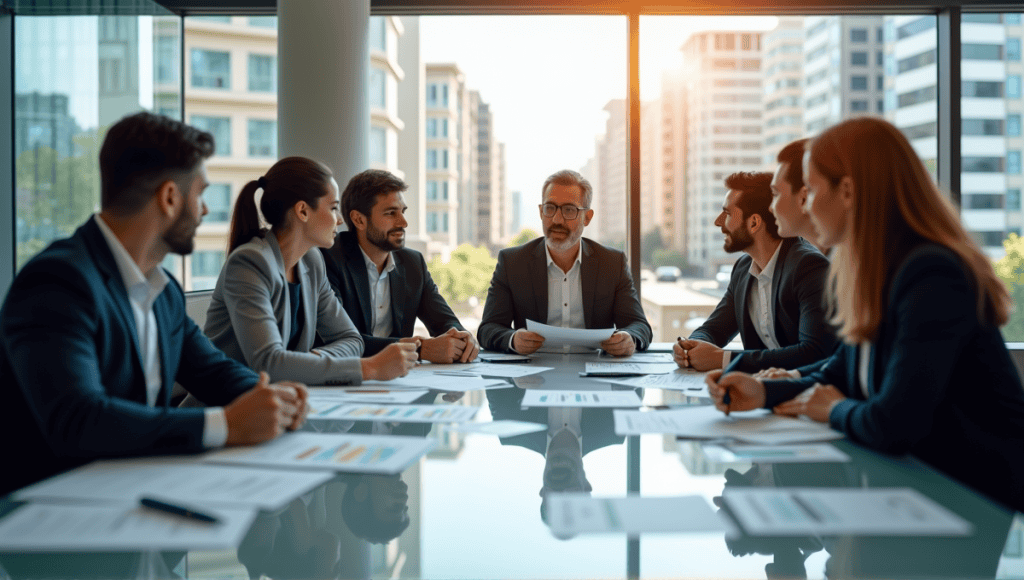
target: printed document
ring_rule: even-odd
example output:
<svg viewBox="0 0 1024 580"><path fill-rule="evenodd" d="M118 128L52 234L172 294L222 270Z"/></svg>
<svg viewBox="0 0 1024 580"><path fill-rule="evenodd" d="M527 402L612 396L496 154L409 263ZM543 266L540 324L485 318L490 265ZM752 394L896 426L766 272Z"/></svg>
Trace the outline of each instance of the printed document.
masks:
<svg viewBox="0 0 1024 580"><path fill-rule="evenodd" d="M327 408L339 404L348 403L408 404L428 394L428 390L414 390L400 389L392 390L372 388L344 389L333 387L325 387L310 390L308 401L310 406L309 417L313 417L322 412Z"/></svg>
<svg viewBox="0 0 1024 580"><path fill-rule="evenodd" d="M361 387L368 389L394 389L398 388L429 389L444 391L467 391L491 388L500 388L509 387L508 383L499 379L485 379L473 374L465 375L461 371L456 374L450 374L444 375L435 373L421 372L411 373L404 377L397 378L387 381L380 381L370 380L362 382Z"/></svg>
<svg viewBox="0 0 1024 580"><path fill-rule="evenodd" d="M794 463L827 463L850 462L850 456L826 442L816 444L792 445L754 445L742 444L720 445L706 444L702 446L705 454L710 460L718 462Z"/></svg>
<svg viewBox="0 0 1024 580"><path fill-rule="evenodd" d="M626 534L688 532L711 533L732 532L733 526L725 517L721 516L711 507L706 499L700 496L668 497L646 497L632 496L616 498L596 498L584 493L554 493L548 497L548 524L554 536L561 538L568 538L579 534L594 533L622 533Z"/></svg>
<svg viewBox="0 0 1024 580"><path fill-rule="evenodd" d="M403 423L449 423L470 421L476 414L479 408L465 405L399 405L349 404L345 403L324 409L315 417L310 415L307 420L316 421L328 420L388 422Z"/></svg>
<svg viewBox="0 0 1024 580"><path fill-rule="evenodd" d="M499 437L511 437L544 430L548 429L548 425L544 424L512 420L500 420L488 422L471 422L452 425L449 429L452 431L470 433L497 435Z"/></svg>
<svg viewBox="0 0 1024 580"><path fill-rule="evenodd" d="M605 407L638 408L643 403L633 390L613 391L571 391L530 389L525 392L521 405L525 408L534 407Z"/></svg>
<svg viewBox="0 0 1024 580"><path fill-rule="evenodd" d="M438 445L436 440L416 437L381 435L360 435L325 433L291 432L258 446L228 448L208 453L203 456L203 461L216 464L249 465L268 467L376 474L397 474Z"/></svg>
<svg viewBox="0 0 1024 580"><path fill-rule="evenodd" d="M635 435L647 433L667 433L683 437L707 439L720 438L732 438L751 443L770 445L819 441L842 438L843 434L830 428L825 424L812 421L775 415L766 410L758 410L732 413L728 416L712 406L701 406L673 410L645 412L633 411L614 411L616 435Z"/></svg>
<svg viewBox="0 0 1024 580"><path fill-rule="evenodd" d="M972 532L971 524L915 490L910 488L842 489L800 488L727 488L723 493L723 498L743 529L750 535L784 536L865 534L878 535L951 536L967 535Z"/></svg>
<svg viewBox="0 0 1024 580"><path fill-rule="evenodd" d="M545 338L544 348L564 346L574 346L591 348L595 349L599 348L601 343L610 338L615 331L615 328L599 329L581 329L550 326L533 320L527 319L527 330L539 334Z"/></svg>
<svg viewBox="0 0 1024 580"><path fill-rule="evenodd" d="M411 370L410 375L422 373L429 373L437 376L448 377L484 377L517 378L541 373L554 367L535 366L523 364L478 363L470 365L451 365L447 364L441 365L421 365Z"/></svg>
<svg viewBox="0 0 1024 580"><path fill-rule="evenodd" d="M654 374L631 378L617 378L612 382L616 384L644 388L656 388L660 389L682 391L691 396L706 396L707 387L705 382L706 372L677 368L671 372L664 374Z"/></svg>
<svg viewBox="0 0 1024 580"><path fill-rule="evenodd" d="M585 372L587 376L613 375L632 374L638 375L661 374L670 373L679 368L675 363L645 363L623 362L614 363L610 362L587 362L585 365Z"/></svg>

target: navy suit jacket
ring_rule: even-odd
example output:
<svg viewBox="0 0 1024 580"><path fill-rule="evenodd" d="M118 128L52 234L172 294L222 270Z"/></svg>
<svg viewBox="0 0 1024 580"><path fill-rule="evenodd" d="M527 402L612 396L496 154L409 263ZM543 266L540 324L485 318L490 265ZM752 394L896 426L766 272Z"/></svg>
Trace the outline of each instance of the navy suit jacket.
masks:
<svg viewBox="0 0 1024 580"><path fill-rule="evenodd" d="M413 336L416 318L421 319L432 336L440 335L453 327L462 331L466 331L433 282L421 253L407 248L396 250L391 253L396 266L388 276L391 296L392 331L389 337L373 337L371 305L368 271L354 232L345 231L339 233L333 246L328 249L321 248L330 285L354 324L361 334L365 345L364 356L372 356L401 338Z"/></svg>
<svg viewBox="0 0 1024 580"><path fill-rule="evenodd" d="M782 242L773 276L772 301L775 336L781 348L768 350L757 332L749 312L748 303L753 277L748 273L753 259L745 254L736 261L726 293L709 317L689 338L701 340L723 347L739 333L745 350L733 354L728 369L752 373L771 366L791 369L810 364L830 356L834 350L837 342L833 330L827 323L824 290L829 261L812 245L801 238L785 238Z"/></svg>
<svg viewBox="0 0 1024 580"><path fill-rule="evenodd" d="M0 312L0 401L0 439L9 443L4 460L4 477L0 478L0 494L94 459L124 456L197 452L203 450L204 410L170 407L170 394L176 380L207 405L225 405L257 383L257 374L216 350L186 313L183 291L173 278L152 306L156 317L163 387L154 408L146 405L146 386L133 313L118 267L98 225L90 218L71 238L56 241L23 267L12 284Z"/></svg>
<svg viewBox="0 0 1024 580"><path fill-rule="evenodd" d="M975 284L954 253L940 246L925 243L912 251L895 272L887 289L887 306L870 354L867 398L859 383L859 345L843 345L821 370L799 380L766 381L766 407L771 408L816 383L833 385L849 397L834 407L829 418L831 426L858 443L888 453L912 453L935 468L1020 511L1024 511L1024 390L998 327L978 319Z"/></svg>
<svg viewBox="0 0 1024 580"><path fill-rule="evenodd" d="M526 327L526 319L546 323L548 312L548 273L544 237L539 237L521 246L501 250L492 278L478 334L481 348L499 352L510 352L509 343L515 330ZM623 253L603 246L583 237L580 279L582 291L585 328L616 328L631 334L638 351L646 350L652 339L652 330L644 314Z"/></svg>

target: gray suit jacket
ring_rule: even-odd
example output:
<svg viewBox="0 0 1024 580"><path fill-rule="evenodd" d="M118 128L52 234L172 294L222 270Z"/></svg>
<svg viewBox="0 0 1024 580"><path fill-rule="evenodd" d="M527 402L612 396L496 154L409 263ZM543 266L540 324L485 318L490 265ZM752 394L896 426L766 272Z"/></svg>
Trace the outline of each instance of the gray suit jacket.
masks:
<svg viewBox="0 0 1024 580"><path fill-rule="evenodd" d="M285 337L290 336L291 310L282 255L275 235L268 233L263 238L257 237L235 249L222 270L212 297L204 330L214 344L230 357L246 364L255 370L268 372L272 381L291 380L312 384L357 384L362 381L360 359L364 346L361 337L328 284L322 255L315 248L307 252L297 264L301 287L304 322L295 351L288 351ZM309 353L318 332L327 345L317 348L321 355Z"/></svg>
<svg viewBox="0 0 1024 580"><path fill-rule="evenodd" d="M525 328L527 318L546 324L548 311L548 278L544 238L539 237L521 246L505 249L500 252L489 290L478 334L481 347L491 351L507 352L512 334L518 329ZM605 328L614 327L632 335L638 351L646 350L652 339L652 330L645 316L632 280L624 253L608 248L584 237L581 247L583 254L581 277L585 328Z"/></svg>

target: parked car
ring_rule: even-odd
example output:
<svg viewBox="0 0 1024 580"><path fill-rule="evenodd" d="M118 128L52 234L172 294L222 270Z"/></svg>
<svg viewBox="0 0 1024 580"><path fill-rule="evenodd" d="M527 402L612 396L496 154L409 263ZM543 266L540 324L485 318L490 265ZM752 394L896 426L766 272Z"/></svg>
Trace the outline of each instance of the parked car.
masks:
<svg viewBox="0 0 1024 580"><path fill-rule="evenodd" d="M718 272L716 273L715 278L719 288L724 288L728 287L732 274L733 268L733 264L727 264L725 265L721 265Z"/></svg>
<svg viewBox="0 0 1024 580"><path fill-rule="evenodd" d="M655 273L657 282L676 282L682 275L680 268L673 266L661 266L656 269Z"/></svg>

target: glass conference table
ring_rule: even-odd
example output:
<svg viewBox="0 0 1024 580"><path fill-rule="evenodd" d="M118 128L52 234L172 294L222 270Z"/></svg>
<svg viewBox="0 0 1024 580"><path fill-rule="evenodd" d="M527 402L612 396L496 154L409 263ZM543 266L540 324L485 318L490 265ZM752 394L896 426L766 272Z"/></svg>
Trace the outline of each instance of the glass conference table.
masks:
<svg viewBox="0 0 1024 580"><path fill-rule="evenodd" d="M342 475L278 511L260 513L237 549L223 552L28 555L0 553L0 578L8 577L371 578L815 578L1024 578L1024 519L911 458L880 455L845 440L831 442L853 459L844 463L723 463L708 454L700 442L681 440L669 435L615 436L611 410L588 408L580 412L582 462L549 452L546 431L508 438L456 432L443 425L408 425L395 433L438 439L438 447L399 476ZM553 537L542 516L546 491L590 489L594 497L700 495L716 506L724 488L736 486L837 487L912 487L971 523L972 534L960 537L851 536L821 537L725 537L723 533L675 533L580 535L564 541ZM554 368L543 373L512 380L510 388L466 392L457 403L481 407L475 420L508 419L547 423L547 408L521 409L524 389L610 390L627 388L578 376L586 361L598 361L597 355L536 354L530 364ZM709 405L706 393L637 389L647 407ZM429 401L446 404L458 395L430 392ZM16 503L0 502L0 514L15 509Z"/></svg>

